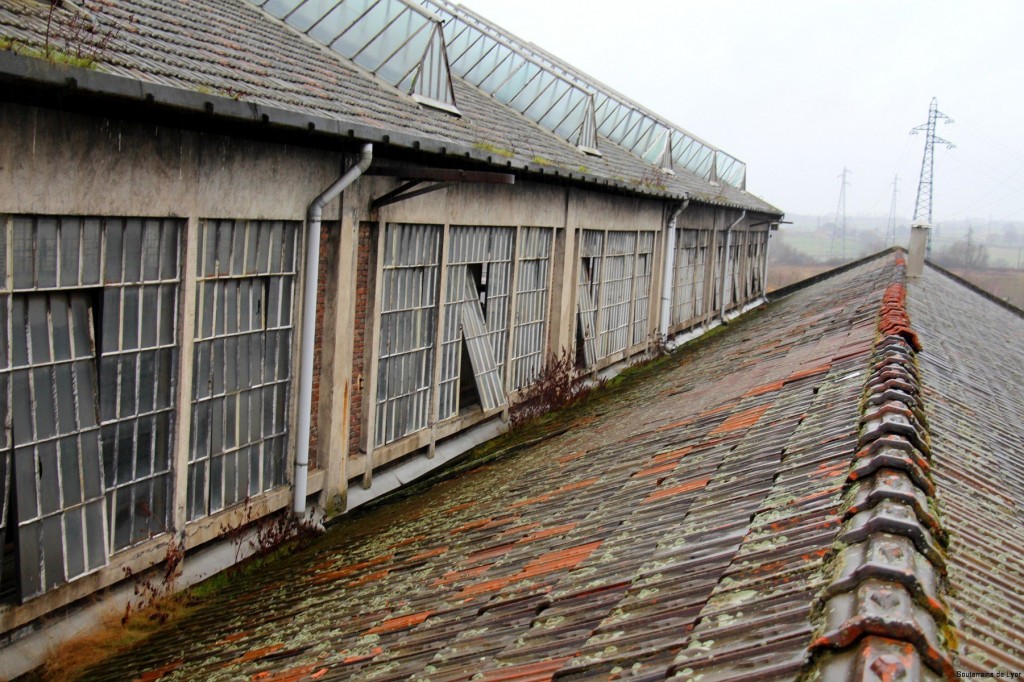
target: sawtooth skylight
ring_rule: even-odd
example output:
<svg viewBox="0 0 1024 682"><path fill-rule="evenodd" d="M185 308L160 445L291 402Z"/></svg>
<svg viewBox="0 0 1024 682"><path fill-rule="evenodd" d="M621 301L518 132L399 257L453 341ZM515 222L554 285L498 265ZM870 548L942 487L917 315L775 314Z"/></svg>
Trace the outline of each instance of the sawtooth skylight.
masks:
<svg viewBox="0 0 1024 682"><path fill-rule="evenodd" d="M530 48L460 6L441 0L421 0L423 6L443 20L450 67L454 73L589 154L598 154L594 94L591 89L567 78L536 57Z"/></svg>
<svg viewBox="0 0 1024 682"><path fill-rule="evenodd" d="M453 71L504 101L513 92L521 104L530 99L541 86L552 95L545 103L563 95L569 101L559 106L558 112L582 112L582 102L589 95L588 106L592 106L596 133L617 143L643 159L664 169L683 168L709 180L744 189L746 169L742 162L650 112L631 100L543 50L506 32L464 7L445 0L420 0L422 4L445 20L445 34ZM582 120L570 117L565 121L561 121L556 131L564 134L571 124L582 130ZM535 120L538 107L523 112ZM550 129L551 118L538 121ZM542 79L537 73L547 74ZM575 93L575 97L562 93Z"/></svg>
<svg viewBox="0 0 1024 682"><path fill-rule="evenodd" d="M373 73L427 105L458 114L448 63L444 37L439 19L417 5L405 0L249 0L267 12Z"/></svg>

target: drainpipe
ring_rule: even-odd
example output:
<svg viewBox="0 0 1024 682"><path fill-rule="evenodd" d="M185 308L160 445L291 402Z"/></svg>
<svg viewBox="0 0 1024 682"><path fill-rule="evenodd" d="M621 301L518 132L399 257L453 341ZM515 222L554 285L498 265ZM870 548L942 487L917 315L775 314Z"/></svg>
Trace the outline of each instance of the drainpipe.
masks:
<svg viewBox="0 0 1024 682"><path fill-rule="evenodd" d="M359 161L312 201L307 210L307 238L301 335L302 343L299 382L297 440L294 467L294 496L293 509L296 514L304 515L307 490L309 455L310 420L313 374L313 365L319 259L319 246L322 214L325 205L337 197L371 165L373 144L364 144Z"/></svg>
<svg viewBox="0 0 1024 682"><path fill-rule="evenodd" d="M726 274L728 269L727 265L731 243L731 230L743 220L744 220L748 212L744 209L739 218L738 218L726 228L725 235L726 239L725 246L723 253L722 270L720 277L719 292L719 301L720 305L719 318L723 324L728 323L725 318L726 310L726 302L724 301L725 283Z"/></svg>
<svg viewBox="0 0 1024 682"><path fill-rule="evenodd" d="M688 197L683 203L676 206L673 210L667 224L668 233L666 243L666 253L659 330L662 342L667 342L670 324L671 304L672 291L674 282L674 258L675 254L677 218L688 206L690 201Z"/></svg>
<svg viewBox="0 0 1024 682"><path fill-rule="evenodd" d="M766 234L764 260L761 283L762 284L761 299L762 303L768 303L767 294L768 262L770 251L770 241L772 237L772 227L778 227L778 223L769 223Z"/></svg>

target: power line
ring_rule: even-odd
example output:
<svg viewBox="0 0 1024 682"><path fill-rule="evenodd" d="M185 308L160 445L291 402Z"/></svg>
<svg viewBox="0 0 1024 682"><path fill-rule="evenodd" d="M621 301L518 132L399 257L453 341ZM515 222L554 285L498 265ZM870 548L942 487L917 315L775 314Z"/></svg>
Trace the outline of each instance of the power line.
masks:
<svg viewBox="0 0 1024 682"><path fill-rule="evenodd" d="M844 166L842 174L838 177L842 178L836 214L836 218L834 224L829 249L829 260L833 259L835 243L838 231L841 241L841 254L842 262L846 262L846 209L845 188L850 184L847 180L847 174L853 173Z"/></svg>
<svg viewBox="0 0 1024 682"><path fill-rule="evenodd" d="M897 173L894 177L892 185L893 190L886 236L885 243L886 247L895 245L896 241L896 213L898 189L899 178Z"/></svg>
<svg viewBox="0 0 1024 682"><path fill-rule="evenodd" d="M928 122L912 129L911 134L916 134L922 131L926 132L926 138L913 221L917 223L923 220L930 226L932 222L932 203L934 164L934 143L946 144L949 149L955 148L952 143L936 136L935 131L937 119L941 116L946 123L951 123L952 119L938 111L936 98L932 98L929 109ZM926 256L931 257L931 238L929 234L926 250Z"/></svg>

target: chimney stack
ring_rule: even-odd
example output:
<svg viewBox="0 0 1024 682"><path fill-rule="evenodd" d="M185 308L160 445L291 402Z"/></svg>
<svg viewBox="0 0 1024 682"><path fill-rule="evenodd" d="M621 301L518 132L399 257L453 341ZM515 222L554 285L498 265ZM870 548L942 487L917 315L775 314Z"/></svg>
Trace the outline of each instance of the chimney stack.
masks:
<svg viewBox="0 0 1024 682"><path fill-rule="evenodd" d="M911 225L911 231L906 273L908 277L918 277L922 276L928 240L931 227L928 223L922 222L916 222Z"/></svg>

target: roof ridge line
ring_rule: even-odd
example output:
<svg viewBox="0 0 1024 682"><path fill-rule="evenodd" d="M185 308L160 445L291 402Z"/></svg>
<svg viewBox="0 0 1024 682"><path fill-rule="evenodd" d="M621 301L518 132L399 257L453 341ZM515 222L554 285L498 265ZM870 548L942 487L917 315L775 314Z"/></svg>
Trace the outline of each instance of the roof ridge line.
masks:
<svg viewBox="0 0 1024 682"><path fill-rule="evenodd" d="M850 680L885 679L956 679L953 657L957 645L948 607L942 599L946 589L945 549L947 538L937 514L934 484L930 476L930 437L923 407L916 355L922 346L910 323L905 304L906 263L901 253L897 253L892 277L883 294L870 370L863 392L857 449L844 487L843 520L832 555L823 566L828 581L816 598L815 612L816 630L808 649L809 656L801 679Z"/></svg>
<svg viewBox="0 0 1024 682"><path fill-rule="evenodd" d="M902 253L903 249L899 246L891 246L883 250L860 258L824 271L812 276L766 293L771 295L770 301L785 297L823 281L880 258L890 253Z"/></svg>

